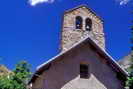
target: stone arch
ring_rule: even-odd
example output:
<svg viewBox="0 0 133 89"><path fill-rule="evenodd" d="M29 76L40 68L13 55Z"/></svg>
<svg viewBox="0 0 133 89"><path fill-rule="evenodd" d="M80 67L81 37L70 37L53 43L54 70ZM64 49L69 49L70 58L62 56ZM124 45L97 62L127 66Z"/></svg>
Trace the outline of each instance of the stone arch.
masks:
<svg viewBox="0 0 133 89"><path fill-rule="evenodd" d="M90 18L86 18L85 23L85 30L90 31L92 30L92 20Z"/></svg>
<svg viewBox="0 0 133 89"><path fill-rule="evenodd" d="M81 16L76 16L76 18L75 25L76 29L82 29L83 25L83 20Z"/></svg>

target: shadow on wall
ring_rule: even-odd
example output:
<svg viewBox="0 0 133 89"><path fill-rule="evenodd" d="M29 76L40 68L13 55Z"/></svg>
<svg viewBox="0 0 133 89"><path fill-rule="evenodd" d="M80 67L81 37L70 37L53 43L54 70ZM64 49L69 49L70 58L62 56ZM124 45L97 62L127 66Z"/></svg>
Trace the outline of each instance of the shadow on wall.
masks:
<svg viewBox="0 0 133 89"><path fill-rule="evenodd" d="M119 80L117 80L113 71L110 67L104 64L99 60L96 58L98 58L94 51L93 50L89 50L87 49L91 49L87 47L89 46L83 45L85 46L78 47L72 50L64 55L59 57L59 59L53 62L51 68L47 71L44 73L45 77L45 79L43 81L43 88L41 89L90 89L88 88L95 89L123 89ZM89 61L89 72L91 75L88 79L80 78L80 64L83 60L85 61Z"/></svg>

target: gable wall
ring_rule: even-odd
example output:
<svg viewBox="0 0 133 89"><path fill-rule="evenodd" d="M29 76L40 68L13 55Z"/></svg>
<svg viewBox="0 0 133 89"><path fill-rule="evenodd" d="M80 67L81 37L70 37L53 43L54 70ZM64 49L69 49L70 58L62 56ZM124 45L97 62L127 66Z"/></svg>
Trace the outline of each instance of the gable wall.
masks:
<svg viewBox="0 0 133 89"><path fill-rule="evenodd" d="M108 65L101 61L100 57L94 52L90 49L88 45L85 45L72 51L68 53L64 56L59 59L59 60L54 62L49 70L45 72L41 75L41 78L38 78L34 84L33 85L33 89L123 89L121 86L120 82L121 81L117 80L116 75L114 71ZM85 62L90 64L89 65L90 77L87 79L81 79L79 75L79 66L81 62Z"/></svg>

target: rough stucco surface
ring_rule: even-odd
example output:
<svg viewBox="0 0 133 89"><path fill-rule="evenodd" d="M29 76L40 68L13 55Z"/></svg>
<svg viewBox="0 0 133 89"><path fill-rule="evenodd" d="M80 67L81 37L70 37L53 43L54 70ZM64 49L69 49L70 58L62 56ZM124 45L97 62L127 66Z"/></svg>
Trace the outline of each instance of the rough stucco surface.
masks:
<svg viewBox="0 0 133 89"><path fill-rule="evenodd" d="M108 66L105 62L102 61L105 59L103 59L91 49L90 50L89 44L87 45L82 45L81 47L77 47L77 49L75 49L70 52L66 54L56 61L52 63L52 65L49 70L46 71L42 73L41 77L36 80L33 84L33 89L125 89L121 86L121 82L116 78L116 74L112 68ZM79 65L80 67L80 63L85 63L89 64L89 70L90 76L88 79L84 79L80 78L79 71L80 73Z"/></svg>
<svg viewBox="0 0 133 89"><path fill-rule="evenodd" d="M71 46L85 37L89 35L101 48L105 49L105 40L103 30L103 22L96 16L90 11L85 7L81 7L83 8L79 8L75 10L68 12L64 14L63 26L62 31L62 49L63 51L69 49ZM75 27L75 20L76 16L81 16L83 20L83 28L81 29L75 29L76 25ZM92 20L92 31L86 31L85 28L85 21L88 17L89 18Z"/></svg>

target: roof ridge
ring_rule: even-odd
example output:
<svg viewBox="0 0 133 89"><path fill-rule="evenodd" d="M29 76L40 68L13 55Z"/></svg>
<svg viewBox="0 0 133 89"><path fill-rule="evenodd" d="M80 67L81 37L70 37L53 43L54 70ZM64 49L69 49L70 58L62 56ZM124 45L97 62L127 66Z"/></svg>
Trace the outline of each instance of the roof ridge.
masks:
<svg viewBox="0 0 133 89"><path fill-rule="evenodd" d="M103 22L105 21L101 18L102 17L98 15L94 12L95 11L90 8L90 6L89 8L87 4L83 4L79 5L73 8L67 10L63 13L68 13L74 10L84 7L86 8L93 14L101 21Z"/></svg>

